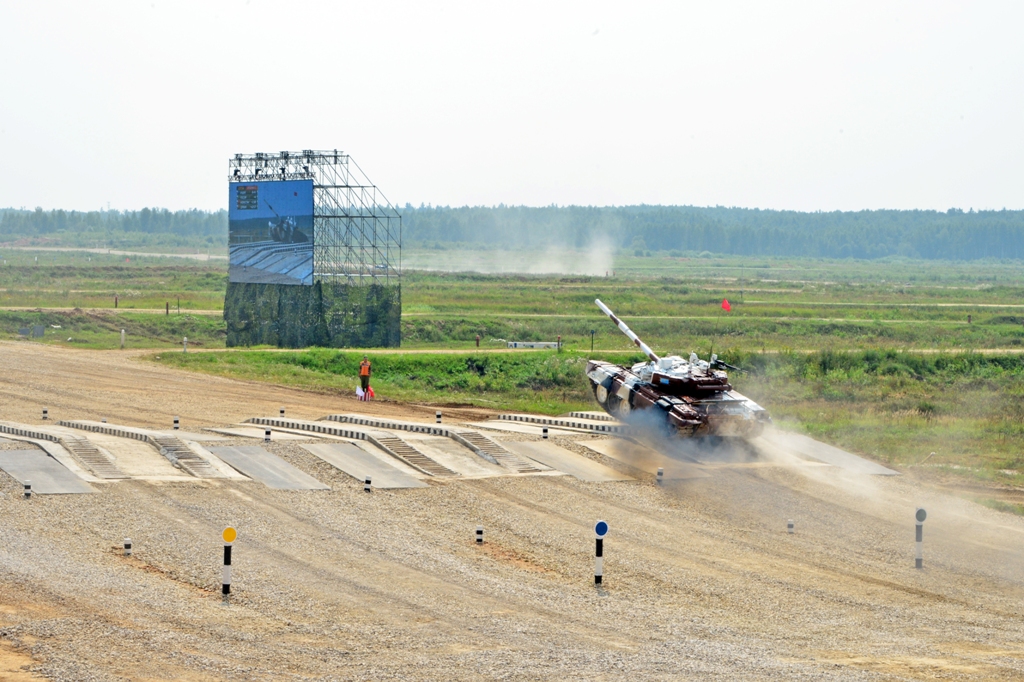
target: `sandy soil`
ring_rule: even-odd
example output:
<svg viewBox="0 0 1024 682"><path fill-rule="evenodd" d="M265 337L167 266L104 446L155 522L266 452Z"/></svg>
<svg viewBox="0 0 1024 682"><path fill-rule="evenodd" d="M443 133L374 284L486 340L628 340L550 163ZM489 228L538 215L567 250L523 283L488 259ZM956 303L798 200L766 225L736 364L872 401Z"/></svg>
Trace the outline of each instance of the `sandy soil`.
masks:
<svg viewBox="0 0 1024 682"><path fill-rule="evenodd" d="M115 679L256 680L387 679L1019 679L1024 676L1024 555L1024 520L992 511L900 477L867 478L824 467L788 466L766 459L763 466L715 466L711 477L658 487L646 474L634 481L590 485L564 475L432 481L429 488L364 494L360 485L289 441L275 441L268 448L331 487L331 491L276 491L248 481L120 482L99 485L99 494L22 498L14 480L0 473L0 679L107 680ZM356 401L179 372L140 361L130 353L69 350L32 344L0 343L0 419L37 424L44 405L54 418L107 419L114 423L165 428L176 414L188 430L225 425L287 407L290 416L316 418L332 412L366 412L432 422L433 407ZM232 602L220 600L220 529L237 526ZM593 587L593 522L600 517L609 522L603 589ZM926 506L925 570L914 570L914 507ZM486 410L446 410L446 420L483 421ZM476 523L484 523L487 543L481 549L472 540ZM135 556L126 559L118 547L126 535L134 540ZM552 439L578 452L577 436ZM784 530L790 517L797 523L794 536Z"/></svg>

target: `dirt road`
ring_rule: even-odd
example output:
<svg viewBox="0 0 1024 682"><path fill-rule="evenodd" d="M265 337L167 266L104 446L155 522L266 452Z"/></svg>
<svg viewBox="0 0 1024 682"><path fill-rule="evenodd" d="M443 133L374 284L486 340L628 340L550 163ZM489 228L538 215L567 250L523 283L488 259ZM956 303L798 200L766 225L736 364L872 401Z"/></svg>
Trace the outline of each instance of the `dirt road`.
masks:
<svg viewBox="0 0 1024 682"><path fill-rule="evenodd" d="M1023 520L918 487L905 477L871 478L775 460L715 468L712 477L658 487L648 476L634 482L584 483L569 477L532 476L432 481L428 488L364 494L361 486L292 443L274 442L269 449L332 487L330 491L274 491L254 482L201 481L178 483L124 481L103 485L97 494L22 498L12 478L0 475L0 678L61 680L572 679L1020 679L1024 674L1024 593ZM167 370L124 353L83 351L0 343L0 419L37 423L43 405L57 418L88 418L164 428L179 414L185 428L227 424L286 406L290 415L313 418L335 411L366 411L427 421L434 408L366 403ZM219 597L221 528L236 526L233 601L225 606ZM606 586L593 587L593 522L601 517L612 527L605 545ZM913 510L927 507L925 570L914 570ZM471 540L477 523L485 524L487 543L480 549ZM135 556L125 559L118 548L126 535L135 543ZM450 418L478 419L483 411L472 409Z"/></svg>

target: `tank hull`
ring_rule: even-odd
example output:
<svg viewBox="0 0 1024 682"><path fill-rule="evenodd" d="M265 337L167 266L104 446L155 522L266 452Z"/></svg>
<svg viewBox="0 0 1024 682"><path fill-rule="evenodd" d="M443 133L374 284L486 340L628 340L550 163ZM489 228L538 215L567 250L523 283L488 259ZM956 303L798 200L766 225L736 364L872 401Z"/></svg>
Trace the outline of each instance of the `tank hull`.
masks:
<svg viewBox="0 0 1024 682"><path fill-rule="evenodd" d="M610 415L620 420L654 426L661 425L672 434L684 437L722 436L727 437L753 438L759 435L771 420L764 408L732 389L723 376L717 381L712 375L707 382L692 381L687 385L673 386L671 392L660 390L658 386L642 379L638 374L627 368L601 361L589 361L586 370L596 401Z"/></svg>

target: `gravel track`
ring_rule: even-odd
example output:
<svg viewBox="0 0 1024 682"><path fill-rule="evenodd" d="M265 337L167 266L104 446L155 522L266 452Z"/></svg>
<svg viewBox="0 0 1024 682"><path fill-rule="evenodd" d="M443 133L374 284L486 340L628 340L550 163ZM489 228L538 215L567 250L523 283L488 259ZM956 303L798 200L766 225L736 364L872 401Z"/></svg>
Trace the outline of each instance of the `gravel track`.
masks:
<svg viewBox="0 0 1024 682"><path fill-rule="evenodd" d="M331 491L277 491L249 481L121 482L96 484L98 495L22 497L19 485L0 473L0 674L56 680L643 679L813 680L1010 679L1024 678L1024 559L1020 552L1024 521L927 488L905 478L862 478L827 468L784 466L716 468L711 478L657 485L647 475L636 481L598 484L545 475L434 481L425 489L363 492L361 485L287 440L265 447L325 483ZM177 372L116 352L70 351L23 343L0 344L1 418L35 424L44 405L54 418L108 418L111 422L165 428L179 414L186 429L229 424L287 406L291 417L314 418L333 412L360 412L432 422L434 408L355 400ZM237 527L231 603L220 600L220 529ZM593 587L593 521L608 520L604 589ZM913 570L913 508L926 506L925 571ZM616 468L622 466L575 444L586 435L552 441ZM446 410L446 420L484 420L487 410ZM119 546L126 535L134 540L134 557L123 557ZM476 524L485 524L485 546L474 546ZM786 518L796 520L796 535L785 533Z"/></svg>

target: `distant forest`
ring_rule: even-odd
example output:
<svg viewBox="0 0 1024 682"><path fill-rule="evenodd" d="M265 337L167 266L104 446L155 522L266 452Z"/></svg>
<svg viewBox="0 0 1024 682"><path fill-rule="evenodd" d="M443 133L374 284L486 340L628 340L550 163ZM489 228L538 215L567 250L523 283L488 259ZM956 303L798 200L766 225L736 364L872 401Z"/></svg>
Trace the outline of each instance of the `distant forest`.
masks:
<svg viewBox="0 0 1024 682"><path fill-rule="evenodd" d="M35 244L45 243L72 246L93 246L124 247L129 246L210 247L227 245L227 211L208 212L195 209L174 212L163 209L144 209L137 211L93 211L85 212L58 210L46 211L38 208L32 211L9 209L0 209L0 244L23 240Z"/></svg>
<svg viewBox="0 0 1024 682"><path fill-rule="evenodd" d="M599 245L635 252L672 252L874 259L892 256L956 260L1024 258L1024 211L906 211L888 210L813 213L717 207L659 206L602 207L414 207L408 204L401 210L405 246L448 249L457 247L526 249L553 246L584 249ZM227 245L227 211L169 211L162 209L84 212L31 210L0 210L0 242L45 240L80 245L102 242L109 246L142 245Z"/></svg>

